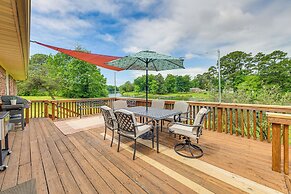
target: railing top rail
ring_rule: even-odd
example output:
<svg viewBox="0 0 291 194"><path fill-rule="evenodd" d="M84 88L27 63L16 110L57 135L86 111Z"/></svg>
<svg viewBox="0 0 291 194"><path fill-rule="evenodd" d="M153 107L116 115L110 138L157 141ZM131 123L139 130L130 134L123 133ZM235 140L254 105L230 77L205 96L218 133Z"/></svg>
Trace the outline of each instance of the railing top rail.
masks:
<svg viewBox="0 0 291 194"><path fill-rule="evenodd" d="M291 113L291 106L268 105L256 104L249 104L229 103L208 102L203 102L187 101L190 105L203 106L215 107L220 108L241 109L252 110L263 111L278 112ZM73 102L82 102L86 101L103 100L109 100L128 99L135 100L141 102L145 102L145 99L139 98L133 98L123 97L113 98L107 97L105 98L94 98L78 99L74 99L54 100L31 100L31 102L50 102L54 103ZM174 102L178 100L165 100L166 105L167 104L171 104L176 103Z"/></svg>
<svg viewBox="0 0 291 194"><path fill-rule="evenodd" d="M115 98L83 98L81 99L69 99L53 100L29 100L32 102L50 102L55 103L70 102L81 102L90 101L105 100L112 100Z"/></svg>
<svg viewBox="0 0 291 194"><path fill-rule="evenodd" d="M282 112L291 113L291 106L286 106L272 105L254 104L246 104L232 103L228 103L210 102L201 102L189 101L185 101L192 105L207 106L221 108L226 108L241 109L256 110L265 111ZM124 98L126 97L120 98L121 97L115 99L134 99L141 102L146 102L146 100L145 99L137 98ZM165 103L168 104L172 104L180 100L165 100ZM153 99L149 99L150 101Z"/></svg>

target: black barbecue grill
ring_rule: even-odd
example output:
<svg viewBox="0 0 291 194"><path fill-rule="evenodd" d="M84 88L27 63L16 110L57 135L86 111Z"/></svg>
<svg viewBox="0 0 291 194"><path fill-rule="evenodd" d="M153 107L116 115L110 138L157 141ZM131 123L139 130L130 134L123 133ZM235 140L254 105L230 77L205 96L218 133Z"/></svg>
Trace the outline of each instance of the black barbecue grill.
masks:
<svg viewBox="0 0 291 194"><path fill-rule="evenodd" d="M29 108L30 104L30 102L29 101L18 96L1 96L2 105L1 106L2 111L8 111L10 115L10 119L9 122L12 123L16 124L20 124L22 128L23 131L25 126L26 125L24 117L24 110L25 108ZM11 105L11 101L12 99L16 99L16 105Z"/></svg>

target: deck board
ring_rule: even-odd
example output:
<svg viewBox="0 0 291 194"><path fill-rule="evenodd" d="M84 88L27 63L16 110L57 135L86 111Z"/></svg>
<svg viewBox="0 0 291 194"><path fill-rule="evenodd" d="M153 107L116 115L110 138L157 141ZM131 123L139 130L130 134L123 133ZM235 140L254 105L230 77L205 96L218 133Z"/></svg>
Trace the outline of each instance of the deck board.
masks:
<svg viewBox="0 0 291 194"><path fill-rule="evenodd" d="M125 152L126 155L121 155L121 153L116 154L116 145L112 148L108 147L105 143L100 136L95 136L89 132L82 133L84 138L93 147L97 150L110 161L114 161L114 164L134 181L139 183L142 187L147 189L148 192L153 193L158 192L159 193L172 192L176 193L181 192L185 189L188 189L184 187L186 186L177 185L175 180L169 184L167 180L168 177L158 171L156 172L148 169L148 165L142 161L137 158L135 163L132 160L132 153ZM160 184L161 180L163 180L163 184ZM191 192L190 189L186 191ZM94 140L98 139L98 141Z"/></svg>
<svg viewBox="0 0 291 194"><path fill-rule="evenodd" d="M110 139L103 140L103 127L83 131L66 136L60 132L50 119L31 119L29 124L24 131L10 132L9 143L13 153L4 160L9 166L7 170L0 173L0 179L1 191L34 178L36 179L36 186L38 193L164 193L196 193L200 191L189 187L192 182L210 193L246 193L239 186L230 184L225 181L192 167L170 155L163 152L159 154L141 141L137 144L137 159L132 161L132 142L122 137L122 148L118 154L116 142L110 148ZM271 171L271 144L261 142L214 132L204 131L200 142L205 154L199 161L208 163L218 168L235 174L261 185L286 193L287 191L284 175ZM170 137L168 133L163 131L160 136L162 148L172 149L173 145L180 140L178 138ZM179 180L174 175L188 181L188 185Z"/></svg>

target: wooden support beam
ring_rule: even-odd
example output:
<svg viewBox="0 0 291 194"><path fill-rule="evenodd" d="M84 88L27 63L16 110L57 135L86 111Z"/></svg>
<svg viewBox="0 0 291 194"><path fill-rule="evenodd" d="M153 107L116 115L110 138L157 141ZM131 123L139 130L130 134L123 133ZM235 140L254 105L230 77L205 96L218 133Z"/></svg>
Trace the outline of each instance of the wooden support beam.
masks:
<svg viewBox="0 0 291 194"><path fill-rule="evenodd" d="M268 122L272 124L272 170L277 172L281 172L281 129L283 125L283 146L284 150L283 170L286 175L289 174L289 127L291 124L291 114L269 113L267 111L266 115L267 113Z"/></svg>
<svg viewBox="0 0 291 194"><path fill-rule="evenodd" d="M289 173L289 127L288 125L284 125L283 130L284 130L283 133L283 137L284 153L284 164L283 169L284 167L284 172L287 176Z"/></svg>

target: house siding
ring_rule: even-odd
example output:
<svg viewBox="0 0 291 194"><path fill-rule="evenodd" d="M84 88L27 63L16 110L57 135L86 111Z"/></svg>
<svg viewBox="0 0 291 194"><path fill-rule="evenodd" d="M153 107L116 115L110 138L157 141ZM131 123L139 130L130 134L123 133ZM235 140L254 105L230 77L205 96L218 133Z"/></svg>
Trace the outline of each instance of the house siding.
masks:
<svg viewBox="0 0 291 194"><path fill-rule="evenodd" d="M10 76L9 77L9 94L12 95L17 95L17 89L16 80L12 78L14 77Z"/></svg>
<svg viewBox="0 0 291 194"><path fill-rule="evenodd" d="M0 96L5 95L6 93L6 73L5 69L0 66Z"/></svg>
<svg viewBox="0 0 291 194"><path fill-rule="evenodd" d="M6 95L6 70L2 67L0 65L0 96L5 95ZM11 76L9 76L9 94L12 95L17 95L17 87L15 79Z"/></svg>

